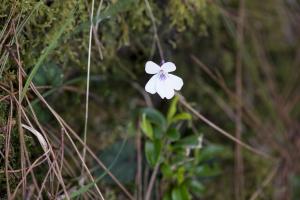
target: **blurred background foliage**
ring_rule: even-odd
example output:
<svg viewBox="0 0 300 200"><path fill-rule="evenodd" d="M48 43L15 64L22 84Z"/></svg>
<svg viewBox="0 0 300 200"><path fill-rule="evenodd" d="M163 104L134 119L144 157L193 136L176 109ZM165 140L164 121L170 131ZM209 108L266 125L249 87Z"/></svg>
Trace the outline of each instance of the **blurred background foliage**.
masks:
<svg viewBox="0 0 300 200"><path fill-rule="evenodd" d="M168 200L207 199L299 199L300 181L300 158L298 152L300 148L299 124L300 114L299 66L300 62L300 2L295 0L240 0L96 0L95 5L91 63L91 86L87 144L127 189L138 199L161 199ZM18 66L15 60L18 48L23 68L27 74L38 68L32 80L46 100L82 138L84 129L86 77L91 6L92 0L48 0L44 1L28 0L5 0L0 5L0 99L0 162L0 199L8 197L5 171L5 145L11 105L6 89L18 91ZM273 159L261 157L239 147L188 112L177 97L170 101L162 100L156 95L149 97L142 89L149 78L144 71L146 60L161 62L155 42L155 34L147 3L151 6L165 59L175 63L177 67L176 74L183 78L184 86L181 93L192 106L216 124L234 135L237 125L237 108L241 105L242 119L241 140L255 148L268 154ZM61 130L53 115L34 93L28 90L27 96L41 123L49 134L49 139L54 148L65 148L66 167L61 170L71 194L89 199L96 198L93 186L87 179L84 187L80 182L80 160L73 157L74 151L68 141L61 147ZM100 177L97 183L106 199L126 199L119 186L88 156L87 163L95 177ZM21 169L18 128L13 124L9 162L13 169ZM36 147L38 141L31 134L26 133L26 144L31 159L35 159L44 152ZM22 176L17 171L9 176L10 188L15 188ZM47 172L42 165L34 170L39 186ZM236 84L238 62L242 67L242 85ZM242 90L242 96L238 96L236 90L240 86ZM23 102L24 109L31 109L27 102ZM13 111L12 117L16 122L17 112ZM45 190L44 198L50 197ZM28 185L33 184L29 177ZM242 165L242 171L236 168Z"/></svg>

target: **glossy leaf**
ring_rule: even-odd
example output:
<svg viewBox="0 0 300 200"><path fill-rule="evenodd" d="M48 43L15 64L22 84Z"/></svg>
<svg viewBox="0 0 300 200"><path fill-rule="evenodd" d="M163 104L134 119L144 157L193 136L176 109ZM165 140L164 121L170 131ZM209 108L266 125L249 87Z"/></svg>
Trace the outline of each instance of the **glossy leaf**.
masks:
<svg viewBox="0 0 300 200"><path fill-rule="evenodd" d="M185 178L185 168L181 166L177 171L177 180L178 184L184 183L183 182Z"/></svg>
<svg viewBox="0 0 300 200"><path fill-rule="evenodd" d="M180 139L180 134L178 130L174 128L172 128L168 130L167 133L168 139L172 140L170 141L175 141L179 139Z"/></svg>
<svg viewBox="0 0 300 200"><path fill-rule="evenodd" d="M153 167L159 160L160 153L161 147L160 141L156 141L152 142L150 141L146 141L145 146L145 152L147 160L150 165L151 166Z"/></svg>
<svg viewBox="0 0 300 200"><path fill-rule="evenodd" d="M145 114L148 120L155 124L156 125L160 126L164 131L167 127L167 122L164 116L158 111L152 108L144 108L146 109L141 109L141 114Z"/></svg>
<svg viewBox="0 0 300 200"><path fill-rule="evenodd" d="M172 119L172 123L183 120L191 120L192 118L191 114L184 112L179 114L178 114L173 117Z"/></svg>
<svg viewBox="0 0 300 200"><path fill-rule="evenodd" d="M174 115L176 114L177 110L177 104L179 99L177 95L173 98L173 99L170 105L167 115L167 120L169 124L171 122Z"/></svg>
<svg viewBox="0 0 300 200"><path fill-rule="evenodd" d="M153 138L153 129L151 124L149 120L147 120L145 113L144 115L143 113L142 118L141 128L143 132L146 136L152 140Z"/></svg>
<svg viewBox="0 0 300 200"><path fill-rule="evenodd" d="M164 178L172 178L173 174L173 172L171 166L168 164L164 164L161 166L161 170L163 174Z"/></svg>
<svg viewBox="0 0 300 200"><path fill-rule="evenodd" d="M172 200L190 200L190 196L187 189L184 185L181 186L173 188L172 193Z"/></svg>

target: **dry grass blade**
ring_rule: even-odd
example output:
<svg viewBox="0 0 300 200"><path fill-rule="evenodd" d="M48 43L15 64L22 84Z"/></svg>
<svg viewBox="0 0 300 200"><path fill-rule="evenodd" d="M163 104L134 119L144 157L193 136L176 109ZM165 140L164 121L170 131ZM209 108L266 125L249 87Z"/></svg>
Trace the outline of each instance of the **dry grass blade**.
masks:
<svg viewBox="0 0 300 200"><path fill-rule="evenodd" d="M48 145L42 134L32 127L28 126L29 125L22 124L22 127L29 131L34 135L36 136L41 146L44 151L44 152L48 152L49 150Z"/></svg>
<svg viewBox="0 0 300 200"><path fill-rule="evenodd" d="M263 182L260 188L259 188L251 195L250 200L254 200L258 198L262 193L263 188L264 188L271 182L278 172L279 165L277 164L269 174Z"/></svg>
<svg viewBox="0 0 300 200"><path fill-rule="evenodd" d="M10 198L11 192L10 188L9 179L8 167L10 166L9 161L10 144L11 134L13 122L13 101L11 97L10 100L10 112L7 125L7 135L5 143L5 172L7 188L7 194L8 198Z"/></svg>
<svg viewBox="0 0 300 200"><path fill-rule="evenodd" d="M87 71L87 75L86 90L86 94L85 111L84 130L84 136L83 140L86 145L87 137L87 129L88 123L89 105L89 101L90 83L90 76L91 60L91 56L92 40L92 36L94 24L93 22L94 8L94 0L92 0L92 6L90 18L90 22L89 41L88 58ZM86 149L84 145L82 156L83 158L83 162L85 162L86 153ZM84 172L84 168L82 165L82 173ZM101 196L102 198L102 195Z"/></svg>
<svg viewBox="0 0 300 200"><path fill-rule="evenodd" d="M240 0L239 5L239 16L238 20L239 22L237 26L237 37L236 44L237 42L236 59L236 70L235 79L236 95L240 103L236 105L236 117L235 124L236 126L235 131L235 135L238 140L241 140L242 136L243 114L242 110L243 98L243 70L242 71L243 65L242 59L244 47L243 46L244 32L245 10L245 4L244 0ZM241 200L245 199L245 188L244 167L244 163L242 154L242 150L241 146L237 142L235 149L235 200Z"/></svg>
<svg viewBox="0 0 300 200"><path fill-rule="evenodd" d="M45 153L35 160L32 164L26 171L24 175L23 177L22 175L22 179L18 184L15 189L14 193L12 195L11 199L14 199L17 194L18 190L18 189L23 183L26 179L27 175L32 172L33 168L40 162L45 162L47 159L47 154L50 152L45 152Z"/></svg>

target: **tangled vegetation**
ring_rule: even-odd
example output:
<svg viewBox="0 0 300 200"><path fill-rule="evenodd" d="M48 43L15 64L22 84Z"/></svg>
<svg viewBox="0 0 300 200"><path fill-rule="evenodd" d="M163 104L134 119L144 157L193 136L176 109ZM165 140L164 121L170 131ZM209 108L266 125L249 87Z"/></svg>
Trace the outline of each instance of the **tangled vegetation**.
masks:
<svg viewBox="0 0 300 200"><path fill-rule="evenodd" d="M300 64L300 3L295 0L230 0L62 0L5 0L0 5L0 199L146 199L182 200L197 199L279 199L296 200L300 198L300 121L300 90L299 86ZM144 86L150 77L145 74L145 64L149 59L156 62L171 61L177 65L176 73L184 79L183 89L171 100L162 99L157 95L145 93Z"/></svg>

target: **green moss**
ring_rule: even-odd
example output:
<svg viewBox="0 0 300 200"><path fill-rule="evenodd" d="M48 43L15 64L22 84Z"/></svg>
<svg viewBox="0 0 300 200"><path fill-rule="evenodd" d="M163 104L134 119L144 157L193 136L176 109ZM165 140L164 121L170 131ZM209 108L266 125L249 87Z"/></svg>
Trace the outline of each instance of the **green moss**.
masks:
<svg viewBox="0 0 300 200"><path fill-rule="evenodd" d="M167 6L167 15L170 17L171 21L171 26L175 26L177 30L181 32L187 30L185 29L190 28L195 26L200 30L199 34L200 33L206 32L205 26L203 26L203 23L198 23L201 22L205 22L207 19L207 4L205 0L195 0L187 1L169 0Z"/></svg>

